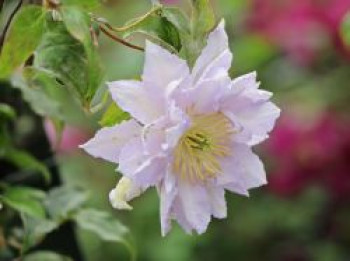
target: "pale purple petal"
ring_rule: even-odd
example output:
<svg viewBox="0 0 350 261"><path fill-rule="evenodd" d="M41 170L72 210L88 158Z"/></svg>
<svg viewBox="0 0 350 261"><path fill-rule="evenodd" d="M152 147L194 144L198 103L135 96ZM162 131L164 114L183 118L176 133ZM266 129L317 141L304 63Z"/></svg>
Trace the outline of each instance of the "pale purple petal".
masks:
<svg viewBox="0 0 350 261"><path fill-rule="evenodd" d="M82 148L88 153L93 156L98 158L102 158L109 161L117 163L119 162L119 158L120 152L122 148L129 139L132 139L140 135L141 131L141 126L134 120L131 120L122 122L118 125L111 127L106 127L101 129L96 133L94 137L84 144L79 146Z"/></svg>
<svg viewBox="0 0 350 261"><path fill-rule="evenodd" d="M249 189L261 186L267 184L266 178L266 174L262 163L258 156L253 153L251 148L244 144L236 143L232 143L232 155L228 157L221 160L222 173L219 174L217 178L217 185L222 186L230 190L239 194L246 194Z"/></svg>
<svg viewBox="0 0 350 261"><path fill-rule="evenodd" d="M184 215L188 223L196 230L199 235L205 232L209 223L211 219L211 205L209 204L210 200L205 186L198 184L192 184L188 182L179 180L178 188L179 192L178 196L183 210Z"/></svg>
<svg viewBox="0 0 350 261"><path fill-rule="evenodd" d="M221 73L219 73L212 78L209 78L205 80L201 80L196 86L196 87L183 92L183 95L187 95L190 97L187 99L188 103L187 106L191 107L196 114L207 114L218 111L220 107L220 100L222 96L226 94L229 85L231 81L226 72L221 71Z"/></svg>
<svg viewBox="0 0 350 261"><path fill-rule="evenodd" d="M167 147L170 148L175 148L179 140L185 131L189 128L190 124L190 119L187 114L180 109L174 104L176 103L171 103L169 107L169 112L168 119L169 117L170 126L165 130Z"/></svg>
<svg viewBox="0 0 350 261"><path fill-rule="evenodd" d="M233 81L230 92L221 100L221 111L223 111L227 117L231 119L235 127L239 132L235 138L236 141L246 143L252 146L261 142L267 138L269 133L274 126L276 120L280 114L280 109L271 102L267 101L271 98L271 93L258 89L259 84L256 81L256 73L252 73L244 76L240 77Z"/></svg>
<svg viewBox="0 0 350 261"><path fill-rule="evenodd" d="M223 187L218 187L213 184L210 184L207 188L207 192L209 197L211 208L212 215L217 218L226 218L227 214L227 209L225 197L225 191Z"/></svg>
<svg viewBox="0 0 350 261"><path fill-rule="evenodd" d="M169 166L164 178L159 187L160 205L160 214L161 226L162 236L164 236L170 231L171 227L171 223L174 201L178 192L176 184L175 175L171 172L171 168Z"/></svg>
<svg viewBox="0 0 350 261"><path fill-rule="evenodd" d="M182 228L187 234L192 234L193 227L192 226L187 219L184 210L185 212L181 199L178 197L177 197L174 202L172 208L173 206L173 214L174 218Z"/></svg>
<svg viewBox="0 0 350 261"><path fill-rule="evenodd" d="M229 49L228 41L228 37L225 31L225 22L221 21L217 28L209 35L206 47L203 50L201 54L197 60L193 69L192 74L194 82L196 82L201 78L211 78L213 73L215 73L216 70L221 69L228 71L231 65L232 59L232 54Z"/></svg>
<svg viewBox="0 0 350 261"><path fill-rule="evenodd" d="M176 219L179 224L186 232L186 233L191 234L193 229L194 229L187 219L181 198L179 195L179 192L177 184L176 175L172 173L171 168L168 168L167 174L165 175L164 179L161 183L159 188L160 204L160 214L161 224L162 236L164 236L170 231L171 227L171 223L172 219Z"/></svg>
<svg viewBox="0 0 350 261"><path fill-rule="evenodd" d="M125 176L129 178L139 186L148 187L157 184L165 173L167 161L165 155L160 154L156 155L152 155L146 154L144 148L144 144L140 137L131 140L125 145L121 151L119 161L119 165L118 170Z"/></svg>
<svg viewBox="0 0 350 261"><path fill-rule="evenodd" d="M153 91L164 92L166 88L171 82L188 77L189 73L189 68L186 61L173 54L159 46L149 41L146 42L145 57L145 61L143 74L142 78L145 83L150 87L154 87Z"/></svg>
<svg viewBox="0 0 350 261"><path fill-rule="evenodd" d="M142 82L130 80L128 81L117 81L108 83L110 93L113 99L123 110L128 112L136 119L143 124L147 124L153 121L162 115L163 110L159 101L153 99L152 94L147 91Z"/></svg>
<svg viewBox="0 0 350 261"><path fill-rule="evenodd" d="M257 74L255 71L238 77L233 80L230 87L230 91L226 94L228 98L232 97L237 97L238 93L240 95L239 97L244 100L248 99L253 102L260 102L269 100L272 96L272 93L265 90L263 90L259 89L260 84L261 83L257 81Z"/></svg>

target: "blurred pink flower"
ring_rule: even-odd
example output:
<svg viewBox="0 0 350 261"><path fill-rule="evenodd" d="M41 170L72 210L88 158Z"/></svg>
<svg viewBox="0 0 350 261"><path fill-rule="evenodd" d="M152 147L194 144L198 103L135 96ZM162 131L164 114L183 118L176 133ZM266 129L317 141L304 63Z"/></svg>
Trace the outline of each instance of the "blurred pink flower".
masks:
<svg viewBox="0 0 350 261"><path fill-rule="evenodd" d="M269 178L269 187L271 191L280 195L289 196L296 194L311 184L319 184L326 188L333 196L340 197L350 196L350 124L338 121L334 115L330 114L326 114L319 120L307 127L301 122L289 115L281 119L266 146L267 153L274 158L272 175Z"/></svg>
<svg viewBox="0 0 350 261"><path fill-rule="evenodd" d="M306 65L311 62L326 48L333 45L341 52L346 53L345 49L339 35L339 26L344 16L350 9L350 0L253 0L253 6L250 23L252 29L262 33L268 37L270 41L280 46L289 55L295 60Z"/></svg>
<svg viewBox="0 0 350 261"><path fill-rule="evenodd" d="M90 136L87 131L80 128L74 126L66 125L62 133L61 140L57 147L56 145L57 139L57 134L55 128L53 124L49 119L45 119L44 122L44 129L51 147L57 152L64 153L70 152L76 150L80 144L88 140Z"/></svg>

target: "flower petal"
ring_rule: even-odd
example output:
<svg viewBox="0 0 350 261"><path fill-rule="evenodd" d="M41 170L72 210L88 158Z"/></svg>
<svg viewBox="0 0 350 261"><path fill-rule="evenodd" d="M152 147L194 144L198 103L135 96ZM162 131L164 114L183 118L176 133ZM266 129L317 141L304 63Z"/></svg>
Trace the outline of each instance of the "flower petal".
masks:
<svg viewBox="0 0 350 261"><path fill-rule="evenodd" d="M211 208L212 215L217 218L226 218L227 214L227 209L225 197L225 191L223 187L218 187L213 185L215 184L211 184L207 186L207 192L209 197Z"/></svg>
<svg viewBox="0 0 350 261"><path fill-rule="evenodd" d="M209 204L210 200L205 186L200 185L196 184L191 184L185 181L179 180L178 188L179 192L178 196L181 204L184 215L189 224L196 230L199 235L205 232L209 223L211 219L211 205Z"/></svg>
<svg viewBox="0 0 350 261"><path fill-rule="evenodd" d="M223 69L227 72L231 66L232 58L232 54L229 49L228 41L228 37L225 31L225 23L223 19L216 29L212 32L209 35L206 47L203 50L196 62L192 72L193 80L195 83L201 78L210 78L215 71L219 69Z"/></svg>
<svg viewBox="0 0 350 261"><path fill-rule="evenodd" d="M171 168L168 168L168 170L159 188L160 204L160 214L161 226L162 236L164 236L170 231L171 227L171 221L174 201L178 192L175 179L175 175L171 172Z"/></svg>
<svg viewBox="0 0 350 261"><path fill-rule="evenodd" d="M220 100L222 96L226 93L231 81L226 72L220 71L222 72L209 79L203 80L198 83L195 88L188 89L183 91L184 95L188 95L187 104L188 107L191 107L196 114L207 114L218 111L220 107Z"/></svg>
<svg viewBox="0 0 350 261"><path fill-rule="evenodd" d="M266 174L263 165L258 156L253 153L250 147L244 144L236 143L232 143L232 149L233 153L232 156L225 158L221 160L222 173L217 177L217 184L239 194L248 195L247 191L252 188L258 187L263 185L267 183L266 178Z"/></svg>
<svg viewBox="0 0 350 261"><path fill-rule="evenodd" d="M186 113L179 108L175 106L175 103L171 103L169 107L169 111L168 116L170 124L170 126L165 130L166 136L166 141L168 148L175 148L179 140L185 131L189 128L190 124L190 119Z"/></svg>
<svg viewBox="0 0 350 261"><path fill-rule="evenodd" d="M132 210L132 207L128 204L128 200L129 201L143 193L145 189L136 185L129 179L125 177L122 177L119 181L117 185L109 194L109 199L113 207L114 208L119 209Z"/></svg>
<svg viewBox="0 0 350 261"><path fill-rule="evenodd" d="M173 214L172 214L178 223L183 229L187 234L192 234L193 227L192 226L187 219L184 210L184 208L179 197L177 197L174 202L173 207L172 205L173 210Z"/></svg>
<svg viewBox="0 0 350 261"><path fill-rule="evenodd" d="M239 142L246 143L251 146L260 143L268 137L268 133L271 131L275 124L276 119L280 116L280 109L271 102L268 101L272 95L271 93L258 89L258 84L256 81L256 73L252 73L238 78L232 82L231 90L227 94L221 101L221 111L223 111L227 117L229 117L239 132L234 139Z"/></svg>
<svg viewBox="0 0 350 261"><path fill-rule="evenodd" d="M95 157L102 158L109 161L117 163L119 162L119 156L121 149L125 144L128 140L140 135L141 130L141 126L134 120L128 120L130 121L125 121L118 125L111 127L106 127L99 130L92 139L79 147L82 148L88 153Z"/></svg>
<svg viewBox="0 0 350 261"><path fill-rule="evenodd" d="M157 88L158 92L163 92L165 89L171 82L188 77L189 73L189 68L186 61L181 59L177 56L169 52L158 45L154 44L149 41L146 42L145 57L145 62L143 74L142 79L148 86L152 86Z"/></svg>
<svg viewBox="0 0 350 261"><path fill-rule="evenodd" d="M164 109L160 108L160 103L154 101L151 96L152 94L147 91L143 83L136 81L130 80L128 81L117 81L108 83L110 93L113 99L121 108L129 113L136 119L142 123L147 124L153 121L159 117Z"/></svg>
<svg viewBox="0 0 350 261"><path fill-rule="evenodd" d="M140 137L131 140L125 145L121 151L118 170L125 176L131 179L135 184L146 188L153 185L157 184L165 173L166 165L166 159L165 155L159 154L153 155L145 154L144 145Z"/></svg>

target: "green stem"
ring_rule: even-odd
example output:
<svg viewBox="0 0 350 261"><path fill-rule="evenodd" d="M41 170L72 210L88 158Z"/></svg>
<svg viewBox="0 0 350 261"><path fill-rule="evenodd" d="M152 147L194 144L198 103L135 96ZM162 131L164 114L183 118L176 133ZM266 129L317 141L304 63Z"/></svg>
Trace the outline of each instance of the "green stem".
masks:
<svg viewBox="0 0 350 261"><path fill-rule="evenodd" d="M122 241L121 241L123 245L127 248L130 254L130 261L136 261L137 257L137 254L135 248L132 247L132 246L128 241L124 240Z"/></svg>
<svg viewBox="0 0 350 261"><path fill-rule="evenodd" d="M137 46L126 41L111 33L107 30L104 27L100 26L100 30L107 36L112 39L126 46L136 50L143 51L144 51L144 48Z"/></svg>
<svg viewBox="0 0 350 261"><path fill-rule="evenodd" d="M121 33L119 32L124 32L136 26L143 21L161 9L163 7L160 5L155 5L151 10L142 16L138 18L135 19L135 21L129 24L122 27L115 27L109 24L108 22L97 18L97 19L95 18L96 21L103 24L104 25L109 29L116 32Z"/></svg>
<svg viewBox="0 0 350 261"><path fill-rule="evenodd" d="M18 4L16 6L8 19L6 23L3 31L0 37L0 55L1 53L4 43L7 32L13 19L15 15L19 10L23 3L23 0L19 0Z"/></svg>

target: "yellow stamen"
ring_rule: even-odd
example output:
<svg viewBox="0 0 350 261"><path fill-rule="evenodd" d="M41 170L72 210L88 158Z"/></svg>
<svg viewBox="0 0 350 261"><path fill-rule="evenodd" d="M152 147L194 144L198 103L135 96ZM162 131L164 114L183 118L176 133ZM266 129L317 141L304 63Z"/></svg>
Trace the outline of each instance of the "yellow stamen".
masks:
<svg viewBox="0 0 350 261"><path fill-rule="evenodd" d="M230 156L230 143L231 137L234 132L233 127L229 119L221 113L212 113L214 114L209 114L192 117L192 125L183 135L180 139L175 149L174 154L173 170L180 178L192 182L205 181L206 179L216 177L221 171L221 167L219 162L220 158Z"/></svg>

